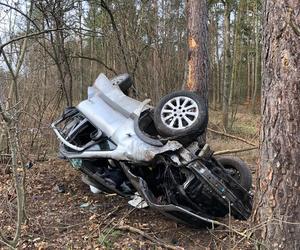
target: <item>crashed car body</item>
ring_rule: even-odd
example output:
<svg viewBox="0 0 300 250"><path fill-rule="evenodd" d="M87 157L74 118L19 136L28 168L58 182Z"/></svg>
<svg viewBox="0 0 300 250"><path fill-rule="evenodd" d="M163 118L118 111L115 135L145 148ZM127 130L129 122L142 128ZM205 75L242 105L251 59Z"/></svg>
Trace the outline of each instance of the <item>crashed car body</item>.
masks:
<svg viewBox="0 0 300 250"><path fill-rule="evenodd" d="M131 84L130 78L126 73L109 80L104 74L100 74L92 87L88 88L88 98L79 103L77 107L67 108L61 117L51 125L60 142L60 155L71 162L72 166L83 172L83 181L90 185L93 189L109 193L116 193L125 197L131 197L135 194L140 195L146 204L164 214L180 222L197 227L214 223L216 218L225 216L230 211L235 218L246 219L251 215L252 197L250 192L251 184L251 174L248 168L241 160L233 158L215 158L208 145L200 145L196 139L203 134L207 125L207 105L199 96L194 93L183 91L176 91L164 97L155 108L149 105L149 99L141 102L125 95Z"/></svg>

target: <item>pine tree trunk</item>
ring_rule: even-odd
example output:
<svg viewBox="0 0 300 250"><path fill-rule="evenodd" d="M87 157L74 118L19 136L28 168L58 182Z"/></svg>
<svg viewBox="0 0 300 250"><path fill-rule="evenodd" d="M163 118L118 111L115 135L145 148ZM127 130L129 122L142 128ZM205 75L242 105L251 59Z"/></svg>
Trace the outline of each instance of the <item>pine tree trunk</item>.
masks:
<svg viewBox="0 0 300 250"><path fill-rule="evenodd" d="M237 89L238 90L241 86L238 83L238 73L240 68L241 60L241 16L243 15L244 7L244 1L240 1L238 6L238 10L236 16L236 22L234 34L234 45L233 52L234 50L233 57L232 67L231 78L230 90L229 101L229 106L231 106L234 100L232 99L236 98L236 93L238 93Z"/></svg>
<svg viewBox="0 0 300 250"><path fill-rule="evenodd" d="M95 47L95 41L96 23L96 15L95 4L96 3L92 2L90 8L91 8L92 18L92 30L93 32L91 36L90 43L90 57L92 58L96 57L95 54L96 54ZM94 71L95 63L92 59L90 62L89 83L94 81ZM115 66L112 67L115 68Z"/></svg>
<svg viewBox="0 0 300 250"><path fill-rule="evenodd" d="M188 46L189 50L188 59L188 74L187 81L185 85L185 89L196 92L208 102L208 90L209 72L208 43L208 28L207 24L208 18L207 0L188 0L187 3L188 30Z"/></svg>
<svg viewBox="0 0 300 250"><path fill-rule="evenodd" d="M300 249L300 190L299 186L300 178L300 67L300 34L299 30L300 22L299 14L300 5L298 0L290 1L277 0L277 1L265 0L264 5L263 58L263 75L262 98L261 159L258 171L257 200L256 209L254 213L254 220L263 227L259 235L264 244L270 249L280 249L293 250Z"/></svg>
<svg viewBox="0 0 300 250"><path fill-rule="evenodd" d="M205 101L208 108L208 85L210 73L208 46L208 9L206 0L187 0L188 33L188 70L187 81L185 84L184 88L188 90L197 92ZM206 141L206 133L203 133L198 139L199 144L203 145Z"/></svg>
<svg viewBox="0 0 300 250"><path fill-rule="evenodd" d="M210 50L209 48L210 54L211 75L210 78L212 83L212 87L210 90L212 97L212 106L215 110L217 106L217 93L218 87L217 89L218 83L218 60L217 41L218 43L216 32L217 34L217 22L213 12L210 16L210 21L209 19L210 24L209 29L209 33L211 34L210 45Z"/></svg>
<svg viewBox="0 0 300 250"><path fill-rule="evenodd" d="M255 60L254 83L255 81L253 94L252 101L252 112L254 113L255 111L257 95L259 84L260 76L259 78L260 66L260 61L259 36L259 21L258 8L258 4L256 1L256 9L255 28Z"/></svg>
<svg viewBox="0 0 300 250"><path fill-rule="evenodd" d="M83 57L83 45L82 28L82 21L83 9L82 2L81 0L78 2L79 14L78 12L79 18L79 53L81 57L82 55ZM79 100L82 100L83 98L83 64L82 59L80 56L79 60L79 70L80 68L79 77Z"/></svg>
<svg viewBox="0 0 300 250"><path fill-rule="evenodd" d="M220 61L222 59L219 56L219 44L218 27L218 23L217 23L216 40L216 53L217 71L217 87L215 91L216 92L216 96L217 104L220 104L221 100L221 84L222 80L221 78L222 72L221 68L222 69Z"/></svg>
<svg viewBox="0 0 300 250"><path fill-rule="evenodd" d="M213 89L216 105L214 106L215 110L220 104L221 100L221 86L221 80L222 68L221 66L219 52L220 52L219 45L219 33L218 35L219 27L219 15L218 10L215 10L214 16L215 20L215 31L214 36L215 34L214 40L215 40L214 44L215 48L215 55L213 55L215 58L216 63L215 82L216 80L214 91Z"/></svg>
<svg viewBox="0 0 300 250"><path fill-rule="evenodd" d="M233 49L232 58L232 66L230 83L229 92L229 96L228 105L230 106L232 105L233 93L235 87L235 76L237 65L237 55L238 37L238 33L239 33L238 29L239 15L239 11L235 11L234 15L235 25L234 23L233 34L233 38L232 51ZM240 2L239 5L241 5Z"/></svg>
<svg viewBox="0 0 300 250"><path fill-rule="evenodd" d="M251 95L251 60L251 52L250 54L251 48L251 46L250 33L247 37L247 91L246 102L250 107ZM249 4L248 0L246 2L247 7L246 10L247 15L246 16L246 22L249 23L250 21L249 14Z"/></svg>
<svg viewBox="0 0 300 250"><path fill-rule="evenodd" d="M225 1L224 4L224 81L222 106L223 120L223 125L226 130L228 127L229 105L229 98L230 78L230 74L231 70L230 63L230 7L228 1Z"/></svg>
<svg viewBox="0 0 300 250"><path fill-rule="evenodd" d="M247 56L247 98L246 100L247 104L250 104L251 94L251 56L249 51L250 49L250 42L247 42L248 46L247 51L248 49Z"/></svg>

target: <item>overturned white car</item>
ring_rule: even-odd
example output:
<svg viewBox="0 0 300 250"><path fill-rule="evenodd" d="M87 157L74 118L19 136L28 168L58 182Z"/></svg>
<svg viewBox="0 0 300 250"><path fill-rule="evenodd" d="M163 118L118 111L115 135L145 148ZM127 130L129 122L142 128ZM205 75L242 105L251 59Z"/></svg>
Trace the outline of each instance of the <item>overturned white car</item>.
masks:
<svg viewBox="0 0 300 250"><path fill-rule="evenodd" d="M210 224L218 217L223 217L230 211L235 218L246 219L250 216L252 207L251 184L251 173L246 165L240 159L229 157L216 159L207 144L199 145L197 138L202 135L206 128L208 119L207 105L197 94L185 91L176 91L164 97L158 104L156 108L151 107L148 100L141 102L131 98L125 94L131 85L130 76L124 74L109 80L105 75L100 74L93 86L88 89L88 99L83 101L76 107L67 108L61 117L52 124L52 128L61 142L59 151L61 156L71 162L72 166L83 172L84 176L83 180L97 190L109 193L116 193L127 198L137 192L143 198L139 201L146 203L151 207L166 215L183 223L198 227Z"/></svg>

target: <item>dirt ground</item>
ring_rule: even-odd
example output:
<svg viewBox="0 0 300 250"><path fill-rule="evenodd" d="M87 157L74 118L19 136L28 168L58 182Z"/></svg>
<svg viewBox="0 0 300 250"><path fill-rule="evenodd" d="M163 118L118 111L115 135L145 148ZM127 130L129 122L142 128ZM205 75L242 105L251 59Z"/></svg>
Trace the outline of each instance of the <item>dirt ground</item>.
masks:
<svg viewBox="0 0 300 250"><path fill-rule="evenodd" d="M71 168L69 164L52 156L47 161L35 163L33 167L27 171L27 180L26 184L27 192L26 204L27 210L27 224L23 226L21 240L17 249L164 249L141 235L123 230L117 229L121 226L127 225L141 230L151 236L171 245L178 246L187 249L254 249L253 242L221 226L211 230L206 229L196 230L177 223L150 209L135 209L129 206L126 199L114 195L96 194L91 193L88 186L81 182L81 176L79 172ZM15 194L11 184L11 176L7 174L0 174L0 227L5 233L13 232L15 213ZM244 143L209 133L209 142L214 150L221 150L233 148L248 147ZM228 225L230 224L236 231L245 233L250 227L250 222L235 221L226 217L223 222ZM257 156L257 150L237 154L249 164L254 174L255 168ZM251 139L256 134L252 133L247 137ZM1 243L0 249L6 249Z"/></svg>

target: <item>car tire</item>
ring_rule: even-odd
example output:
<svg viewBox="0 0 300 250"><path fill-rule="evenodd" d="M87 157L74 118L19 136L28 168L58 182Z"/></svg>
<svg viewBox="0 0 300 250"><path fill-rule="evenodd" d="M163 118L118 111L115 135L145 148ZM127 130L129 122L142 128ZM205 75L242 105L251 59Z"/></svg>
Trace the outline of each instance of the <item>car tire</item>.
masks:
<svg viewBox="0 0 300 250"><path fill-rule="evenodd" d="M195 93L187 91L177 91L169 94L163 97L159 102L157 106L154 111L154 123L157 130L160 135L170 137L180 137L195 134L199 135L204 131L207 125L208 119L208 115L207 106L205 100Z"/></svg>
<svg viewBox="0 0 300 250"><path fill-rule="evenodd" d="M226 156L218 156L220 157L216 157L216 159L230 174L244 189L248 191L251 189L252 185L252 175L250 170L246 163L239 158L238 157Z"/></svg>

